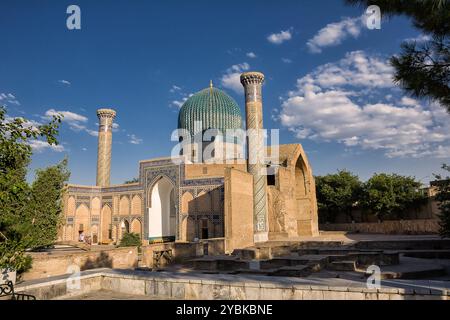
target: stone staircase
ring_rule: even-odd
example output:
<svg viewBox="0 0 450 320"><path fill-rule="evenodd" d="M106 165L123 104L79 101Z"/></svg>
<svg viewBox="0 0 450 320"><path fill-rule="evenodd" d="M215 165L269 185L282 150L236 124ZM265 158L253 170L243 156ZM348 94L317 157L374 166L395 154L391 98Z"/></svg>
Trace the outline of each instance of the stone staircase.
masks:
<svg viewBox="0 0 450 320"><path fill-rule="evenodd" d="M306 277L318 272L327 270L337 272L352 272L364 276L369 276L366 272L368 266L375 265L380 267L382 271L381 275L382 279L420 279L441 276L446 274L446 268L432 262L413 258L433 257L450 258L450 250L445 249L450 243L435 241L427 243L421 240L420 250L410 250L411 244L407 242L388 243L379 241L367 243L344 244L338 241L317 241L291 244L281 243L279 245L265 246L236 250L231 255L215 256L207 256L191 260L191 264L194 270L211 273L250 274L291 277Z"/></svg>

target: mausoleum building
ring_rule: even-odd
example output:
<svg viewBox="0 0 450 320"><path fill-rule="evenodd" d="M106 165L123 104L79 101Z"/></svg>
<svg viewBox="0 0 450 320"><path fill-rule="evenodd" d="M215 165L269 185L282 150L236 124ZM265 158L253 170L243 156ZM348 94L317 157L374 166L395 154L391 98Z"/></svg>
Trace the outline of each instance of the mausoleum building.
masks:
<svg viewBox="0 0 450 320"><path fill-rule="evenodd" d="M265 77L259 72L248 72L240 77L245 89L245 129L240 107L237 102L223 91L211 85L191 96L180 109L177 126L180 131L180 142L188 138L190 142L184 144L177 157L160 158L140 161L138 182L119 185L110 185L110 175L112 155L113 121L118 115L112 109L100 109L96 112L99 119L98 154L96 186L85 186L69 184L64 199L64 223L60 231L60 241L79 241L81 234L90 239L93 244L118 243L125 233L130 232L139 234L144 244L158 242L192 242L201 239L224 238L227 251L252 245L256 242L278 239L294 239L300 236L313 236L318 234L317 204L312 170L302 146L298 144L265 146L260 137L248 138L239 135L229 136L226 132L263 128L262 113L262 85ZM249 155L260 154L262 148L269 156L276 147L279 153L276 169L263 176L261 169L273 165L258 156L255 161L249 161ZM220 134L206 137L204 133L212 131Z"/></svg>

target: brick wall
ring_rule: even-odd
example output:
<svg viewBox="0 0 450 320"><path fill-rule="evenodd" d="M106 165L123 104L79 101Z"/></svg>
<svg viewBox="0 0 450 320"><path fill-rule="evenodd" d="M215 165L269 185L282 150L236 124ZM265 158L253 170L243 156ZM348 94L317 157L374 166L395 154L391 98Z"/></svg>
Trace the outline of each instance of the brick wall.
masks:
<svg viewBox="0 0 450 320"><path fill-rule="evenodd" d="M97 251L90 251L79 253L73 253L67 254L59 253L55 254L41 253L30 253L33 259L32 268L21 276L23 280L30 280L43 278L71 273L75 271L77 265L81 271L91 269L104 267L108 268L125 269L137 267L137 257L138 253L136 247L129 248L121 248Z"/></svg>
<svg viewBox="0 0 450 320"><path fill-rule="evenodd" d="M406 220L384 221L380 223L376 222L370 223L344 223L322 224L320 226L320 230L327 231L343 231L378 234L437 234L439 231L439 220L435 219L422 219L420 220Z"/></svg>

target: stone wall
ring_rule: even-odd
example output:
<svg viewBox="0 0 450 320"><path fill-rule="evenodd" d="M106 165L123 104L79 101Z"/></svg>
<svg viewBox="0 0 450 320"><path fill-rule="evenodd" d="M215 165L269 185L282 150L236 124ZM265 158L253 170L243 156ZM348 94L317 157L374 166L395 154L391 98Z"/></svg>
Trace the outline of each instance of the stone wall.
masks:
<svg viewBox="0 0 450 320"><path fill-rule="evenodd" d="M273 240L282 239L288 237L294 238L300 236L318 236L318 218L317 203L315 189L315 183L311 167L304 151L300 144L279 145L279 158L281 165L275 177L275 184L268 187L268 203L269 239ZM275 150L271 147L267 149L271 154Z"/></svg>
<svg viewBox="0 0 450 320"><path fill-rule="evenodd" d="M31 269L22 275L22 280L28 280L44 278L76 272L75 271L77 265L81 271L86 270L105 267L119 269L127 269L136 267L138 260L138 252L136 247L121 248L97 251L90 251L79 253L62 254L60 253L55 254L41 253L31 253L33 260Z"/></svg>
<svg viewBox="0 0 450 320"><path fill-rule="evenodd" d="M219 177L223 177L225 173L225 168L232 168L237 169L242 171L246 171L246 164L244 160L236 160L236 163L228 164L185 164L185 175L186 179L206 178Z"/></svg>
<svg viewBox="0 0 450 320"><path fill-rule="evenodd" d="M438 219L440 212L437 201L436 201L434 196L430 196L424 204L408 210L402 213L404 220L414 220L418 219L422 220L429 219ZM378 221L378 217L374 214L369 211L358 209L360 208L356 208L352 210L351 215L342 213L336 215L332 221L328 221L331 223L343 224L352 222L352 218L355 223L369 223Z"/></svg>
<svg viewBox="0 0 450 320"><path fill-rule="evenodd" d="M369 223L354 223L332 224L320 224L320 230L327 231L343 231L376 234L418 234L416 235L425 234L437 234L439 231L439 220L435 219L424 219L420 220L404 220L388 221Z"/></svg>
<svg viewBox="0 0 450 320"><path fill-rule="evenodd" d="M224 254L225 240L224 238L219 238L215 239L204 239L196 243L190 242L178 242L153 244L142 247L143 263L149 267L155 267L154 262L154 253L164 251L170 250L172 257L170 262L164 257L160 262L160 267L161 267L170 263L184 262L188 259L208 254L214 256Z"/></svg>
<svg viewBox="0 0 450 320"><path fill-rule="evenodd" d="M162 298L185 300L312 300L450 300L450 291L446 289L429 288L422 286L399 288L392 285L384 286L378 289L369 289L364 285L336 285L331 286L323 284L297 283L298 281L292 278L287 281L283 278L263 279L263 277L256 277L252 279L240 278L233 275L222 275L220 279L213 279L208 275L196 275L164 274L155 272L126 274L115 271L99 270L98 272L80 276L80 287L71 291L66 278L16 286L16 292L35 295L37 299L56 299L79 296L83 294L101 289L121 293Z"/></svg>
<svg viewBox="0 0 450 320"><path fill-rule="evenodd" d="M253 200L253 176L246 172L240 171L235 169L227 168L225 172L224 186L225 192L224 214L225 234L226 241L225 244L225 251L229 253L236 249L245 248L254 245L254 237L253 239L254 229Z"/></svg>

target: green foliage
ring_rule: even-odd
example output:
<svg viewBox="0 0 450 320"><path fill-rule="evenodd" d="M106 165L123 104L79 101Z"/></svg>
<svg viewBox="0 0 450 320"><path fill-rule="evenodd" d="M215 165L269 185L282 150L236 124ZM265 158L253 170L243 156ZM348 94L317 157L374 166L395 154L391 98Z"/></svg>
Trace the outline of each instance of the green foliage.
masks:
<svg viewBox="0 0 450 320"><path fill-rule="evenodd" d="M316 182L317 198L319 209L319 216L322 222L334 221L336 215L342 213L351 215L351 211L357 202L361 195L362 187L362 183L357 176L345 170L342 170L335 174L329 174L325 176L318 176L315 180Z"/></svg>
<svg viewBox="0 0 450 320"><path fill-rule="evenodd" d="M15 270L19 273L24 272L31 268L32 259L30 255L26 255L25 250L23 244L17 241L10 241L4 239L0 241L0 269L11 269Z"/></svg>
<svg viewBox="0 0 450 320"><path fill-rule="evenodd" d="M26 210L30 202L30 188L26 181L27 166L28 166L32 152L27 140L34 139L45 138L49 144L57 144L56 136L58 132L58 127L61 121L61 117L55 116L49 124L37 126L31 126L29 122L22 118L10 118L6 116L6 109L0 106L0 230L9 240L19 240L23 234L27 232L25 224L27 212Z"/></svg>
<svg viewBox="0 0 450 320"><path fill-rule="evenodd" d="M134 246L140 247L141 245L141 240L139 234L135 233L125 233L122 238L119 245L117 246L122 247L136 247Z"/></svg>
<svg viewBox="0 0 450 320"><path fill-rule="evenodd" d="M364 185L364 191L362 201L362 206L377 216L380 220L387 219L402 219L408 211L419 206L424 203L425 197L419 189L421 184L411 177L407 177L394 174L382 174L374 174Z"/></svg>
<svg viewBox="0 0 450 320"><path fill-rule="evenodd" d="M24 270L31 261L24 253L24 249L33 248L44 240L35 240L49 236L42 230L45 226L49 227L53 222L55 211L50 203L56 200L55 207L62 204L52 193L60 184L57 175L53 174L54 170L50 168L46 170L38 171L38 180L46 185L48 193L44 193L41 187L29 186L26 180L27 168L32 154L32 150L29 144L30 140L37 139L43 139L52 145L58 144L56 137L62 116L54 116L50 123L36 126L26 119L7 117L5 107L0 107L0 212L1 252L2 264L10 264L18 268L18 271ZM44 196L38 203L37 199L38 194ZM48 182L52 179L57 179L58 181Z"/></svg>
<svg viewBox="0 0 450 320"><path fill-rule="evenodd" d="M125 181L124 184L128 184L137 183L139 182L139 179L138 178L134 178L131 180Z"/></svg>
<svg viewBox="0 0 450 320"><path fill-rule="evenodd" d="M336 174L332 174L316 177L316 192L319 210L319 218L321 223L328 222L335 222L337 214L345 214L353 220L352 211L357 208L362 209L375 215L381 220L386 219L402 219L409 211L417 208L426 202L426 198L420 190L421 184L411 177L407 177L395 174L374 174L367 182L362 183L357 176L345 170L341 170Z"/></svg>
<svg viewBox="0 0 450 320"><path fill-rule="evenodd" d="M419 98L426 97L438 101L450 112L450 38L450 6L448 0L345 0L347 4L359 5L365 8L370 5L379 5L384 16L404 15L411 18L413 25L430 38L420 45L413 41L403 43L400 55L391 57L391 63L396 71L394 79L405 90L412 95Z"/></svg>
<svg viewBox="0 0 450 320"><path fill-rule="evenodd" d="M32 185L30 203L28 211L28 219L30 219L31 226L29 234L31 246L35 248L45 247L50 245L56 240L58 228L61 224L64 186L68 181L70 174L67 167L67 159L64 159L60 164L37 170L35 179Z"/></svg>
<svg viewBox="0 0 450 320"><path fill-rule="evenodd" d="M439 203L440 215L439 214L440 222L440 233L442 237L450 237L450 176L445 177L445 178L439 175L434 175L438 180L436 184L438 191L435 198ZM450 166L445 164L441 168L449 172L450 172Z"/></svg>

